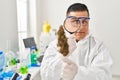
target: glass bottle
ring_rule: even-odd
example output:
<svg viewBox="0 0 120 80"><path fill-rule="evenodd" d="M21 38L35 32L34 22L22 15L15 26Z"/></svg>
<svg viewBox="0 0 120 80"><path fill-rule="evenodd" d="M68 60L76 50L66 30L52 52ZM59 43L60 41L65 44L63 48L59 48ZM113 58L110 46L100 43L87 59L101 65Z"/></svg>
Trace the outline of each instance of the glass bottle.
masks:
<svg viewBox="0 0 120 80"><path fill-rule="evenodd" d="M5 71L6 62L6 59L4 54L1 50L0 53L0 75L4 73L3 72Z"/></svg>
<svg viewBox="0 0 120 80"><path fill-rule="evenodd" d="M31 65L33 65L37 64L37 59L36 48L37 47L33 46L31 48L31 54L30 52L31 56L30 55L31 58Z"/></svg>

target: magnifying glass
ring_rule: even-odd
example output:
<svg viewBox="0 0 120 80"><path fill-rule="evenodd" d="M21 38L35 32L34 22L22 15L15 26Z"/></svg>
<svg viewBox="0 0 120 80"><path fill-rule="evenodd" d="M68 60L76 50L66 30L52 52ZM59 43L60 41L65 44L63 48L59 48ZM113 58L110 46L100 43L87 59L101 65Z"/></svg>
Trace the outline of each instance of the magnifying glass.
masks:
<svg viewBox="0 0 120 80"><path fill-rule="evenodd" d="M79 17L69 16L65 19L64 24L65 25L63 25L65 30L71 34L72 34L78 31L81 27L81 25L84 26L88 25L88 20L91 18L87 17Z"/></svg>

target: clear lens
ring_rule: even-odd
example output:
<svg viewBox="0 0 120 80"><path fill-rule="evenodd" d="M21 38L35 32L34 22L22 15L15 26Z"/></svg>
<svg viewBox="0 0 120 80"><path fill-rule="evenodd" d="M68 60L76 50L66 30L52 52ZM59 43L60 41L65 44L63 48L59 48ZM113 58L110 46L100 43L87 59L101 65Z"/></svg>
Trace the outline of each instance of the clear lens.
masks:
<svg viewBox="0 0 120 80"><path fill-rule="evenodd" d="M68 32L72 32L72 33L77 31L80 27L80 21L76 19L71 18L67 18L64 23L64 27Z"/></svg>
<svg viewBox="0 0 120 80"><path fill-rule="evenodd" d="M65 19L64 24L64 26L65 30L69 32L69 33L73 33L80 29L81 26L87 26L89 21L89 18L87 17L78 17L78 18L73 16L69 16Z"/></svg>

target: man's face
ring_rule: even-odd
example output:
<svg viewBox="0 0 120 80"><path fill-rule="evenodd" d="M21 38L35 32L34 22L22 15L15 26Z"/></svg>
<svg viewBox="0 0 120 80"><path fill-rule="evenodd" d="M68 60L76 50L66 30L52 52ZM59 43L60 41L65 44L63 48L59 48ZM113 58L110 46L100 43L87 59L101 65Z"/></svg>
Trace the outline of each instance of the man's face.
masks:
<svg viewBox="0 0 120 80"><path fill-rule="evenodd" d="M84 37L88 34L89 28L89 21L88 19L87 25L82 25L82 22L80 28L81 29L77 30L78 31L74 33L76 41L77 40L78 41L84 38L86 38ZM74 12L70 12L68 15L69 16L73 16L78 18L79 17L88 17L88 12L86 11L78 11Z"/></svg>

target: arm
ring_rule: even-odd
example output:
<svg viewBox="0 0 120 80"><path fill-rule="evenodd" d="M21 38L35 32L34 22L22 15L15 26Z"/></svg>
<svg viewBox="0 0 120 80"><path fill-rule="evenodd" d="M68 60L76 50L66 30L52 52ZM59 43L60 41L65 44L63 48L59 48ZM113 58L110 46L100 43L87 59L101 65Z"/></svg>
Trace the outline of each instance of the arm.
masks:
<svg viewBox="0 0 120 80"><path fill-rule="evenodd" d="M41 66L41 74L42 80L59 80L60 76L59 76L61 73L61 63L62 65L61 58L59 56L60 53L58 52L56 47L54 46L55 44L54 43L56 42L52 43L51 43L47 49L44 55L44 56Z"/></svg>
<svg viewBox="0 0 120 80"><path fill-rule="evenodd" d="M90 64L87 66L78 66L78 71L77 75L76 75L74 80L111 80L111 74L110 69L111 71L112 60L110 56L108 51L104 45L102 44L99 48L93 51L94 54L96 51L97 54L92 58L92 55L91 57L92 59Z"/></svg>

